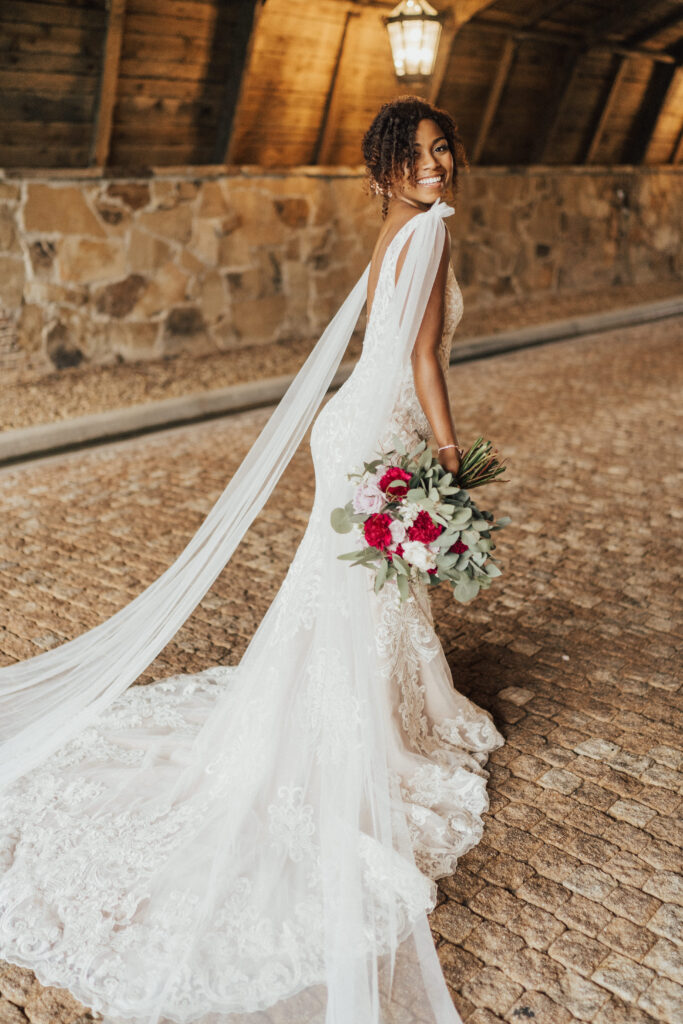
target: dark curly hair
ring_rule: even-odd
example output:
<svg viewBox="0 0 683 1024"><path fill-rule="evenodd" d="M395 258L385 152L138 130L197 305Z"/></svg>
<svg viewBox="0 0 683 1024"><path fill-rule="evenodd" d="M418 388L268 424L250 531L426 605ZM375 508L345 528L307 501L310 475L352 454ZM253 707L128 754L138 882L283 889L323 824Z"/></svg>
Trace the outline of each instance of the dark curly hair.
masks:
<svg viewBox="0 0 683 1024"><path fill-rule="evenodd" d="M415 95L404 95L382 105L362 139L362 152L366 168L365 186L368 193L380 192L383 196L382 217L386 217L389 202L388 191L392 183L403 176L405 165L410 167L409 180L414 185L417 180L414 156L415 135L418 124L422 119L431 119L436 122L445 137L453 158L453 195L458 189L458 169L468 167L464 146L457 126L450 113Z"/></svg>

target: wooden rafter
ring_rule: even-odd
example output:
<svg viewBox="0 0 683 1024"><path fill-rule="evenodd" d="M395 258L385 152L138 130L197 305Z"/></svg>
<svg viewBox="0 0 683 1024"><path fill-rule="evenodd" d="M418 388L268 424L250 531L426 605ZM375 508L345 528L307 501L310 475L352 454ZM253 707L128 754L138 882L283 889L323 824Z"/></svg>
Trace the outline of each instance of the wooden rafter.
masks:
<svg viewBox="0 0 683 1024"><path fill-rule="evenodd" d="M330 157L338 126L341 108L339 92L339 83L340 71L350 22L352 18L359 16L359 11L350 8L346 11L332 75L326 97L319 132L311 163L316 164L324 164L329 163Z"/></svg>
<svg viewBox="0 0 683 1024"><path fill-rule="evenodd" d="M682 125L678 135L677 140L672 151L671 163L675 165L681 162L683 158L683 125Z"/></svg>
<svg viewBox="0 0 683 1024"><path fill-rule="evenodd" d="M472 29L485 32L491 32L498 35L503 34L518 40L533 40L553 43L560 46L583 45L586 49L603 50L626 57L639 57L654 61L670 64L676 63L676 59L668 52L621 45L593 37L584 32L563 32L552 30L524 29L489 18L490 19L478 19L472 23Z"/></svg>
<svg viewBox="0 0 683 1024"><path fill-rule="evenodd" d="M436 104L450 58L452 45L459 28L452 10L447 10L442 25L442 32L434 70L429 84L428 97L430 102Z"/></svg>
<svg viewBox="0 0 683 1024"><path fill-rule="evenodd" d="M639 46L646 42L661 32L678 24L683 21L683 9L679 7L673 10L658 20L652 23L645 28L638 32L628 36L624 43L628 46Z"/></svg>
<svg viewBox="0 0 683 1024"><path fill-rule="evenodd" d="M517 42L508 36L505 40L498 66L489 92L477 135L471 154L471 163L476 164L481 156L503 92L509 78L517 47Z"/></svg>
<svg viewBox="0 0 683 1024"><path fill-rule="evenodd" d="M550 154L550 147L556 131L564 113L568 99L572 92L578 78L585 50L574 48L567 51L565 62L555 95L546 110L546 118L544 127L538 133L538 144L534 159L535 163L546 163Z"/></svg>
<svg viewBox="0 0 683 1024"><path fill-rule="evenodd" d="M671 66L655 65L647 88L624 149L623 162L636 164L644 162L647 151L668 98L680 69Z"/></svg>
<svg viewBox="0 0 683 1024"><path fill-rule="evenodd" d="M233 58L225 85L225 90L222 105L222 114L219 120L214 146L214 163L233 163L235 134L234 129L238 119L238 114L243 96L246 73L249 66L258 19L263 5L263 0L244 0L237 8L237 20L233 30L232 49Z"/></svg>
<svg viewBox="0 0 683 1024"><path fill-rule="evenodd" d="M615 104L617 95L627 69L627 58L618 55L617 61L607 93L606 97L601 109L600 115L594 129L585 154L584 163L591 163L598 149L606 126Z"/></svg>
<svg viewBox="0 0 683 1024"><path fill-rule="evenodd" d="M532 28L537 25L540 21L544 20L561 8L565 7L572 0L542 0L535 8L528 12L522 23L521 28Z"/></svg>
<svg viewBox="0 0 683 1024"><path fill-rule="evenodd" d="M626 29L634 16L643 11L648 6L641 0L620 0L604 17L600 18L591 25L590 33L592 41L596 42L608 36L618 35Z"/></svg>
<svg viewBox="0 0 683 1024"><path fill-rule="evenodd" d="M89 165L104 167L108 159L110 148L114 109L116 97L125 12L126 0L109 0L109 7L97 97L95 102L93 135L89 158Z"/></svg>

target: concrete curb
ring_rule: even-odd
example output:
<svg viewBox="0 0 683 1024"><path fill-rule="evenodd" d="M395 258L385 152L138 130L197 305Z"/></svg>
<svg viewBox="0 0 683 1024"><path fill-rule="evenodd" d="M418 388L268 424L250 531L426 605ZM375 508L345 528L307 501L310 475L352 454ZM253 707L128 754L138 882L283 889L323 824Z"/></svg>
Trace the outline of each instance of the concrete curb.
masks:
<svg viewBox="0 0 683 1024"><path fill-rule="evenodd" d="M290 385L294 373L276 377L85 416L64 421L0 433L0 466L107 440L111 440L276 404ZM683 314L683 295L654 302L570 318L478 337L456 344L451 355L451 365L470 360L621 327L629 327ZM339 387L349 376L355 363L348 362L341 365L331 384L331 390Z"/></svg>

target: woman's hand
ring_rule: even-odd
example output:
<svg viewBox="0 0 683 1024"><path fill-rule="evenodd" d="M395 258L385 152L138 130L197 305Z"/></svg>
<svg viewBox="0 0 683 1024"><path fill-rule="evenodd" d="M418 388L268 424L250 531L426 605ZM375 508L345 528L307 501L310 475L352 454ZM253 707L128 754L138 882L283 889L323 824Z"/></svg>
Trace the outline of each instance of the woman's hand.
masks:
<svg viewBox="0 0 683 1024"><path fill-rule="evenodd" d="M457 450L453 448L448 448L438 454L438 458L441 464L447 472L451 472L456 479L461 463L461 459Z"/></svg>

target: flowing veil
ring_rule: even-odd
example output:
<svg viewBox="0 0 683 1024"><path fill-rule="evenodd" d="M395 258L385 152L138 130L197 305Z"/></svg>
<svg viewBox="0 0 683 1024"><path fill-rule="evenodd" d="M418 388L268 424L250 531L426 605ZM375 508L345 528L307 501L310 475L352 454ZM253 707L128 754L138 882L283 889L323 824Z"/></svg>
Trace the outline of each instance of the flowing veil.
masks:
<svg viewBox="0 0 683 1024"><path fill-rule="evenodd" d="M459 1024L433 945L426 914L435 905L436 884L416 867L401 796L390 713L391 687L377 650L375 599L366 574L337 559L349 541L331 531L328 513L351 497L347 473L373 455L394 407L437 271L452 208L439 200L398 231L410 243L398 282L377 290L362 354L354 372L317 417L311 437L317 491L307 530L280 590L237 665L128 689L182 625L215 580L269 496L320 406L365 303L369 266L348 295L232 479L176 562L139 596L107 621L60 647L0 670L0 841L0 864L9 865L0 879L0 956L35 970L41 982L66 987L110 1021L140 1024ZM24 846L17 821L31 833Z"/></svg>

